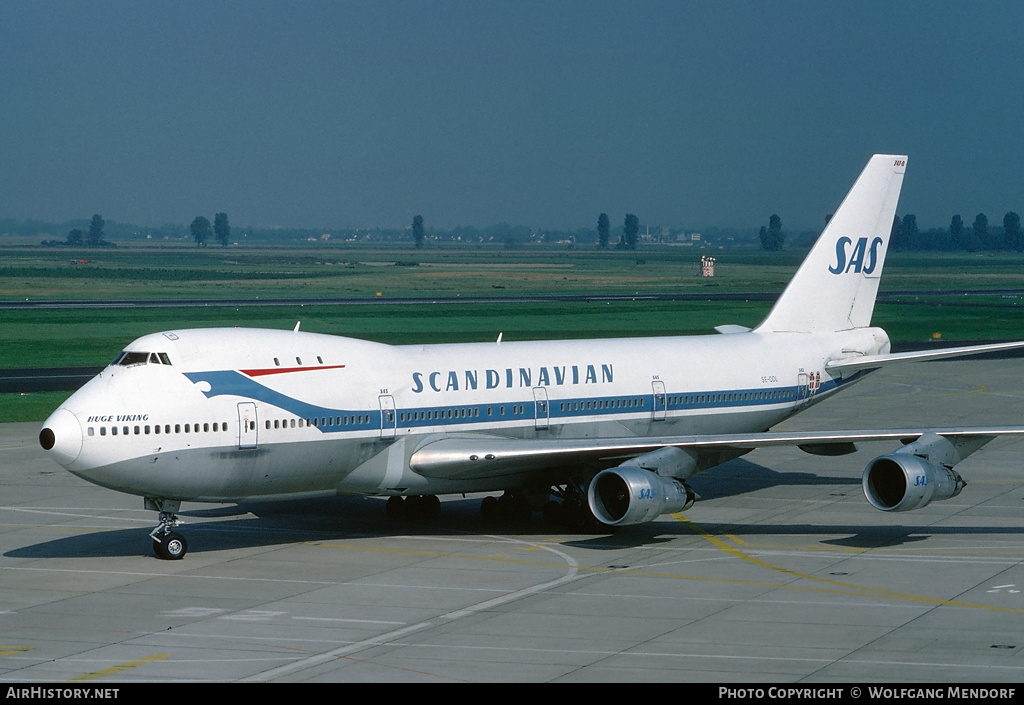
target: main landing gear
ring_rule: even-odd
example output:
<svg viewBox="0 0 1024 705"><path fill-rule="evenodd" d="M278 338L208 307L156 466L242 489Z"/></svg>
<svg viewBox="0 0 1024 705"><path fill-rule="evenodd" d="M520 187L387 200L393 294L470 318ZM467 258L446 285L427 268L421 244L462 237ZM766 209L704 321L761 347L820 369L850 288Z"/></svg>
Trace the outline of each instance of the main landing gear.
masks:
<svg viewBox="0 0 1024 705"><path fill-rule="evenodd" d="M386 514L391 519L410 519L415 520L434 519L440 516L441 503L438 497L434 495L424 495L420 496L390 496L386 503Z"/></svg>
<svg viewBox="0 0 1024 705"><path fill-rule="evenodd" d="M185 556L188 550L188 544L184 536L172 529L182 524L177 518L176 513L180 508L180 501L149 498L145 498L145 507L159 512L159 525L149 534L153 541L153 549L157 557L166 560L179 560Z"/></svg>
<svg viewBox="0 0 1024 705"><path fill-rule="evenodd" d="M501 497L490 496L483 498L480 507L481 517L486 523L526 521L536 512L542 512L544 524L586 533L606 533L612 529L596 519L590 510L586 496L586 485L581 483L572 483L548 488L529 488L506 490Z"/></svg>

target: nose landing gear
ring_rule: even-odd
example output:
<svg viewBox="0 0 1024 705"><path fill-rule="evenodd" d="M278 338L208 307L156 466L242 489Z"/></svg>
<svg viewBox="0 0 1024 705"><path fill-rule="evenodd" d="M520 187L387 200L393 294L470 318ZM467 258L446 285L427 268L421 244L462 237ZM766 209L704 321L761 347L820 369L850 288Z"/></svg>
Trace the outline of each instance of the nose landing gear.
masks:
<svg viewBox="0 0 1024 705"><path fill-rule="evenodd" d="M180 508L180 501L149 498L145 498L145 507L159 512L159 525L150 533L153 543L154 552L158 558L166 560L179 560L186 555L188 548L187 541L184 536L172 529L182 524L175 515Z"/></svg>

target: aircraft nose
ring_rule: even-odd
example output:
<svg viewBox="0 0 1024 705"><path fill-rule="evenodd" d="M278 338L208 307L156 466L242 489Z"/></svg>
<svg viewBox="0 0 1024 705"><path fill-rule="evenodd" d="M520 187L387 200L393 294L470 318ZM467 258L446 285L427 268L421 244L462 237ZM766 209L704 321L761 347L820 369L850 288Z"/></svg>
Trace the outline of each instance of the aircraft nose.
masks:
<svg viewBox="0 0 1024 705"><path fill-rule="evenodd" d="M45 421L44 426L39 435L40 443L43 449L49 451L57 462L63 466L68 466L76 460L81 452L83 443L83 433L78 418L68 410L61 408L56 411Z"/></svg>

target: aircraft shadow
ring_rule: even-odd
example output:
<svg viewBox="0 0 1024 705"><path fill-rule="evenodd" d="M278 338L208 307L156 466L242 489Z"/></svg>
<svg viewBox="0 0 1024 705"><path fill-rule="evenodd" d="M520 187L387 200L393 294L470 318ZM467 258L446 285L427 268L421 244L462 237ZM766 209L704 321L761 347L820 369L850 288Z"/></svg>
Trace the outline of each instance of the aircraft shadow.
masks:
<svg viewBox="0 0 1024 705"><path fill-rule="evenodd" d="M698 474L688 481L700 497L705 500L736 496L773 487L786 486L834 486L842 489L841 495L853 490L860 493L861 477L826 477L807 472L779 472L765 466L742 459L737 459Z"/></svg>
<svg viewBox="0 0 1024 705"><path fill-rule="evenodd" d="M485 522L479 515L479 498L445 500L441 518L420 520L391 520L386 517L383 498L336 497L323 499L244 504L185 510L178 515L185 523L181 530L189 542L190 554L311 543L392 537L497 536L522 537L532 541L556 539L562 545L597 551L606 551L658 546L687 536L696 537L694 530L682 522L662 521L581 535L577 530L547 525L536 516L530 520ZM824 545L864 549L901 546L921 542L935 536L989 535L1024 535L1024 527L904 525L885 525L809 523L789 524L719 523L701 521L701 530L717 535L754 536L811 536ZM40 558L153 556L147 528L134 528L80 533L4 552L4 556L14 558ZM804 473L778 473L747 462L741 468L733 467L730 474L740 469L750 482L748 491L774 485L817 484L853 485L853 481L820 478ZM710 478L710 487L697 490L708 498L720 483L736 479L731 475L727 478ZM205 520L191 523L189 518Z"/></svg>

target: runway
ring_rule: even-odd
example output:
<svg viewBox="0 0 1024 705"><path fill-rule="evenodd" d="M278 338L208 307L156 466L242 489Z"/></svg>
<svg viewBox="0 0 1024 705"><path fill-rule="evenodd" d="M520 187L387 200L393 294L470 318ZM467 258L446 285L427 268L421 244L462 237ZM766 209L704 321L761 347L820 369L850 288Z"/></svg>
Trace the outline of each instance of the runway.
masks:
<svg viewBox="0 0 1024 705"><path fill-rule="evenodd" d="M905 514L885 514L870 508L860 489L861 472L870 459L894 449L891 444L865 444L853 455L827 459L792 449L762 449L692 479L701 500L688 512L610 534L570 535L540 523L484 524L478 514L479 497L445 497L442 518L431 522L389 522L380 499L353 498L245 506L182 504L190 552L180 563L153 558L148 535L156 515L142 509L142 500L89 485L48 461L36 440L39 424L0 425L0 678L5 682L183 682L187 681L558 682L994 683L1024 681L1024 442L997 439L956 467L969 484L960 496ZM1024 376L1020 359L920 363L891 367L778 427L782 430L1019 424L1024 420Z"/></svg>

